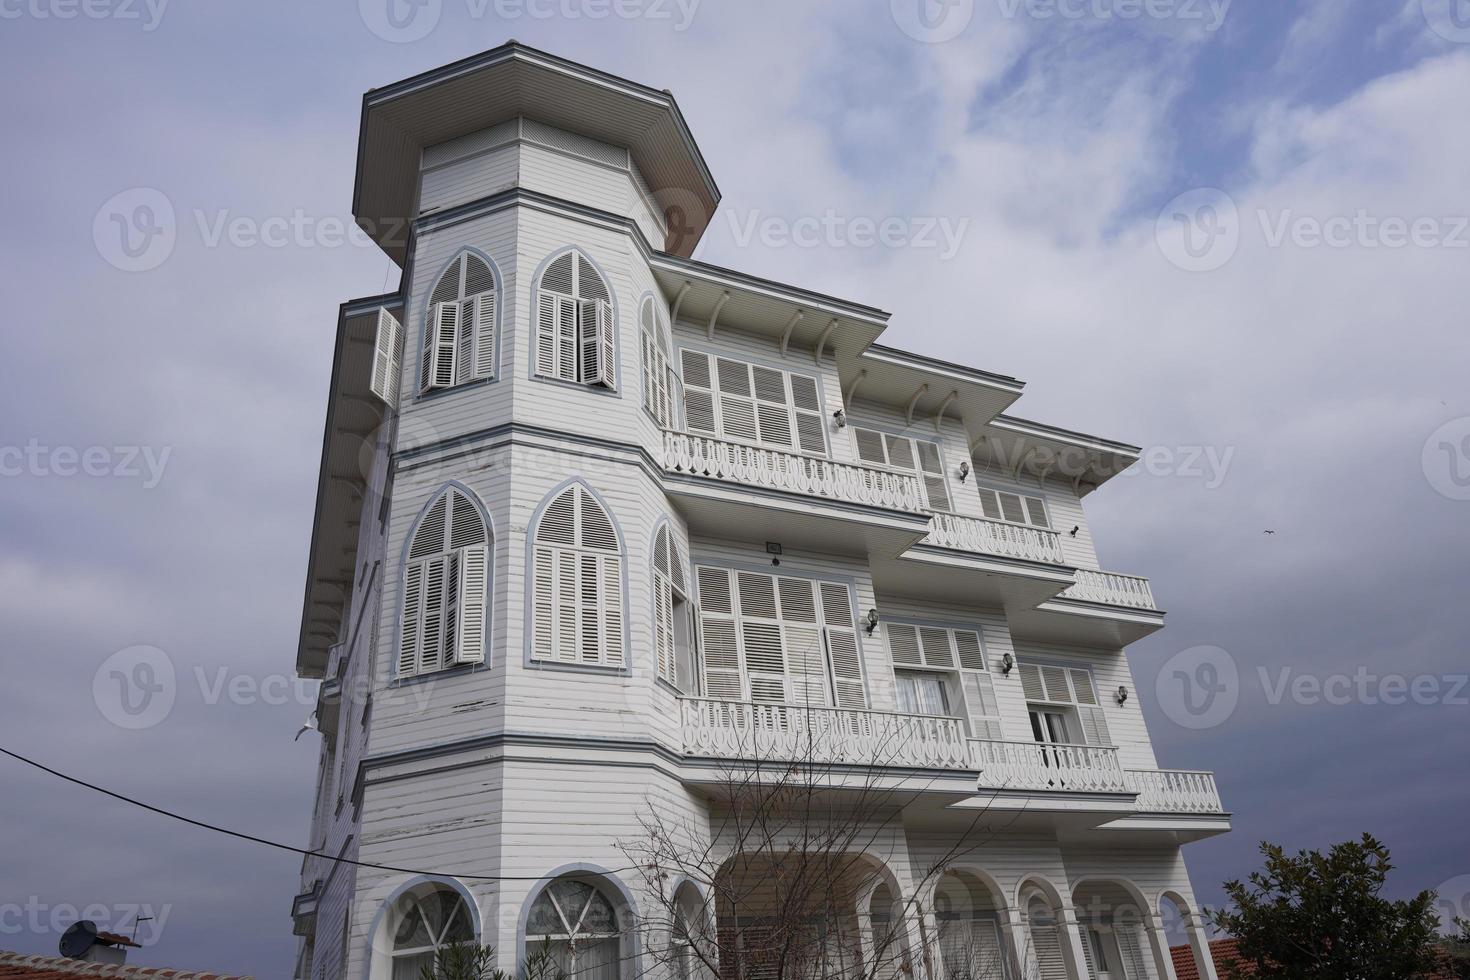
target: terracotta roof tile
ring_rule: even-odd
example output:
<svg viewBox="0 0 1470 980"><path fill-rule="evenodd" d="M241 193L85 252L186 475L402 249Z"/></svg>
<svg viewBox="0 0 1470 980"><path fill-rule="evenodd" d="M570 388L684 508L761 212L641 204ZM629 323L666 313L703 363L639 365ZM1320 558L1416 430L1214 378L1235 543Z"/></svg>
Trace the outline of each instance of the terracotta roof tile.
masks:
<svg viewBox="0 0 1470 980"><path fill-rule="evenodd" d="M1209 944L1217 975L1222 979L1228 976L1231 966L1239 964L1247 976L1254 971L1250 964L1242 962L1238 950L1238 940L1231 938L1213 940ZM1200 980L1191 947L1187 945L1180 945L1170 949L1177 980ZM1442 964L1437 970L1424 976L1423 980L1454 980L1454 974L1446 955L1442 955Z"/></svg>
<svg viewBox="0 0 1470 980"><path fill-rule="evenodd" d="M78 977L149 978L153 980L254 980L249 977L174 970L163 968L92 963L68 959L0 951L0 980L74 980Z"/></svg>

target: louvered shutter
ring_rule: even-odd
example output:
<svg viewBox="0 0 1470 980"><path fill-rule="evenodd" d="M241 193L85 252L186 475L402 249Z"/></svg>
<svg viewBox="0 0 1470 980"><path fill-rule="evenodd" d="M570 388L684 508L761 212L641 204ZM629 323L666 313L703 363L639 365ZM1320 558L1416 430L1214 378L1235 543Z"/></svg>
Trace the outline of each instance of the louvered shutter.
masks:
<svg viewBox="0 0 1470 980"><path fill-rule="evenodd" d="M1068 980L1068 975L1061 949L1058 926L1039 924L1033 921L1029 928L1038 976L1043 980Z"/></svg>
<svg viewBox="0 0 1470 980"><path fill-rule="evenodd" d="M386 308L379 308L376 329L374 358L370 386L371 391L390 408L396 409L398 404L403 341L401 324Z"/></svg>
<svg viewBox="0 0 1470 980"><path fill-rule="evenodd" d="M621 667L624 663L624 644L622 563L620 557L613 555L600 555L599 560L602 576L602 626L601 649L602 661L606 666Z"/></svg>
<svg viewBox="0 0 1470 980"><path fill-rule="evenodd" d="M1046 510L1042 498L1028 496L1023 498L1030 523L1034 526L1045 529L1050 529L1050 524L1046 515Z"/></svg>
<svg viewBox="0 0 1470 980"><path fill-rule="evenodd" d="M873 430L854 427L854 437L859 457L864 462L883 465L889 463L882 434Z"/></svg>
<svg viewBox="0 0 1470 980"><path fill-rule="evenodd" d="M696 571L699 590L701 643L704 666L706 696L726 700L738 700L744 697L744 691L729 572L723 569L701 567Z"/></svg>
<svg viewBox="0 0 1470 980"><path fill-rule="evenodd" d="M575 382L579 380L577 339L578 335L578 305L574 300L564 297L555 297L555 368L552 375L562 380Z"/></svg>
<svg viewBox="0 0 1470 980"><path fill-rule="evenodd" d="M557 634L559 606L556 601L556 573L557 553L553 548L537 546L534 550L533 617L533 658L540 660L552 660L555 655L555 638Z"/></svg>
<svg viewBox="0 0 1470 980"><path fill-rule="evenodd" d="M759 441L767 444L788 447L793 445L792 426L793 422L789 408L784 372L755 365L751 365Z"/></svg>
<svg viewBox="0 0 1470 980"><path fill-rule="evenodd" d="M923 666L923 660L920 648L917 628L908 624L891 623L886 626L891 658L895 664L903 666Z"/></svg>
<svg viewBox="0 0 1470 980"><path fill-rule="evenodd" d="M421 641L417 669L419 673L435 670L441 665L444 652L445 622L449 568L448 556L439 556L425 561L424 581L423 620Z"/></svg>
<svg viewBox="0 0 1470 980"><path fill-rule="evenodd" d="M471 302L474 327L474 339L473 376L478 379L495 377L495 347L496 295L493 291L475 296Z"/></svg>
<svg viewBox="0 0 1470 980"><path fill-rule="evenodd" d="M458 664L483 663L485 658L485 642L487 629L488 587L488 549L482 544L461 549L458 554L459 569L458 624L454 649L454 662Z"/></svg>
<svg viewBox="0 0 1470 980"><path fill-rule="evenodd" d="M1084 926L1082 930L1082 944L1085 964L1088 975L1092 980L1098 980L1098 966L1094 952L1091 927Z"/></svg>
<svg viewBox="0 0 1470 980"><path fill-rule="evenodd" d="M397 675L401 677L413 676L417 671L424 597L424 564L411 562L406 569L404 579L404 591Z"/></svg>
<svg viewBox="0 0 1470 980"><path fill-rule="evenodd" d="M596 302L595 310L599 348L598 375L592 380L611 389L616 390L616 325L613 310L609 302L602 300Z"/></svg>
<svg viewBox="0 0 1470 980"><path fill-rule="evenodd" d="M920 644L925 665L934 668L952 668L954 664L950 633L947 629L932 627L920 627L919 632Z"/></svg>
<svg viewBox="0 0 1470 980"><path fill-rule="evenodd" d="M1143 951L1143 941L1140 936L1141 927L1134 924L1115 922L1114 931L1124 963L1127 980L1151 980L1152 974Z"/></svg>
<svg viewBox="0 0 1470 980"><path fill-rule="evenodd" d="M885 434L883 438L888 457L889 465L911 471L915 469L913 450L911 441L906 438Z"/></svg>
<svg viewBox="0 0 1470 980"><path fill-rule="evenodd" d="M578 331L577 349L578 353L578 363L576 380L589 384L601 382L603 372L600 364L602 347L599 327L598 304L590 300L582 300L577 303Z"/></svg>
<svg viewBox="0 0 1470 980"><path fill-rule="evenodd" d="M1040 669L1032 665L1022 664L1019 669L1025 699L1029 701L1043 701L1048 700L1041 679Z"/></svg>
<svg viewBox="0 0 1470 980"><path fill-rule="evenodd" d="M558 360L557 355L557 322L558 298L548 293L539 293L538 298L538 311L536 347L536 374L545 377L556 377Z"/></svg>
<svg viewBox="0 0 1470 980"><path fill-rule="evenodd" d="M1099 703L1090 673L1084 670L1074 668L1069 670L1083 732L1087 744L1103 746L1112 744L1103 709Z"/></svg>
<svg viewBox="0 0 1470 980"><path fill-rule="evenodd" d="M827 451L826 445L825 426L817 384L813 378L804 375L790 374L790 383L798 447L804 452L816 455L825 455Z"/></svg>
<svg viewBox="0 0 1470 980"><path fill-rule="evenodd" d="M425 389L443 388L452 386L455 382L455 362L460 313L460 306L452 301L433 305L431 316L430 335L426 353L426 361L422 371Z"/></svg>
<svg viewBox="0 0 1470 980"><path fill-rule="evenodd" d="M984 516L991 520L1001 520L1002 516L997 492L988 488L979 488L978 491Z"/></svg>
<svg viewBox="0 0 1470 980"><path fill-rule="evenodd" d="M955 630L953 634L961 670L961 683L973 737L998 740L1003 737L993 679L985 662L982 639L976 631Z"/></svg>
<svg viewBox="0 0 1470 980"><path fill-rule="evenodd" d="M774 580L768 575L742 572L736 575L738 588L740 640L744 662L750 686L752 701L787 702L787 661L776 605Z"/></svg>
<svg viewBox="0 0 1470 980"><path fill-rule="evenodd" d="M717 378L720 395L719 400L719 417L722 436L756 443L759 439L754 400L752 396L749 364L721 357L716 359Z"/></svg>
<svg viewBox="0 0 1470 980"><path fill-rule="evenodd" d="M812 581L807 579L783 577L776 579L780 619L790 685L792 703L814 706L827 706L832 703L828 687L828 674Z"/></svg>
<svg viewBox="0 0 1470 980"><path fill-rule="evenodd" d="M941 455L936 444L924 441L916 441L916 445L920 470L930 508L934 510L949 511L951 506Z"/></svg>
<svg viewBox="0 0 1470 980"><path fill-rule="evenodd" d="M862 710L868 707L857 634L854 624L849 588L844 584L821 582L820 587L828 657L832 675L836 705L840 708Z"/></svg>
<svg viewBox="0 0 1470 980"><path fill-rule="evenodd" d="M709 355L684 349L680 354L684 390L685 426L688 431L710 434L717 434L717 427Z"/></svg>

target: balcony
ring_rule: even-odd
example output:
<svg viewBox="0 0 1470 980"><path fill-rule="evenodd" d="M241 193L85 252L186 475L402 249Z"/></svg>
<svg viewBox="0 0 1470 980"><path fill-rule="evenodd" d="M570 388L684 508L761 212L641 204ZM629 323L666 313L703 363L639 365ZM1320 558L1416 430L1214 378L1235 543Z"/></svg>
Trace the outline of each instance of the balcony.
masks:
<svg viewBox="0 0 1470 980"><path fill-rule="evenodd" d="M1114 817L1142 814L1221 816L1225 815L1211 772L1128 770L1121 765L1117 747L977 739L969 738L963 719L877 711L730 701L702 698L680 698L682 749L684 756L754 763L811 763L820 765L953 771L969 792L1033 795L1080 794L1136 795L1135 802L1110 811Z"/></svg>
<svg viewBox="0 0 1470 980"><path fill-rule="evenodd" d="M1065 563L1058 532L945 512L935 512L932 529L925 543L940 548L1060 565Z"/></svg>
<svg viewBox="0 0 1470 980"><path fill-rule="evenodd" d="M761 536L793 546L850 554L899 553L924 536L930 523L919 478L909 473L713 437L669 430L664 433L663 462L665 490L680 498L694 531L726 536L734 526L744 535Z"/></svg>
<svg viewBox="0 0 1470 980"><path fill-rule="evenodd" d="M1076 569L1076 584L1063 591L1062 597L1101 604L1126 607L1157 612L1149 581L1145 578L1085 569Z"/></svg>

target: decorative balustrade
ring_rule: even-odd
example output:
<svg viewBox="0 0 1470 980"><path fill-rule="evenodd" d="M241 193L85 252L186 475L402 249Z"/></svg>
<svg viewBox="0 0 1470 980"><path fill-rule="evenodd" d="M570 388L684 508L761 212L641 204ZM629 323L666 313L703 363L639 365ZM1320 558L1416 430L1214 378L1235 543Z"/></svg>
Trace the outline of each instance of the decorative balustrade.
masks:
<svg viewBox="0 0 1470 980"><path fill-rule="evenodd" d="M841 501L915 513L925 513L924 493L917 477L909 474L683 432L665 431L663 466L669 471Z"/></svg>
<svg viewBox="0 0 1470 980"><path fill-rule="evenodd" d="M1127 775L1130 790L1138 794L1136 805L1142 812L1220 814L1225 812L1216 785L1213 773L1197 771L1150 770L1128 770Z"/></svg>
<svg viewBox="0 0 1470 980"><path fill-rule="evenodd" d="M1102 792L1121 793L1130 791L1116 748L1107 746L1071 745L973 739L971 744L974 767L980 770L980 787L992 789L1011 789L1035 791Z"/></svg>
<svg viewBox="0 0 1470 980"><path fill-rule="evenodd" d="M1076 582L1062 593L1063 597L1111 605L1153 610L1157 609L1148 579L1114 573L1079 568L1076 572Z"/></svg>
<svg viewBox="0 0 1470 980"><path fill-rule="evenodd" d="M957 718L899 714L874 711L687 698L682 700L683 750L688 755L759 761L788 761L928 768L970 769L970 759L964 722Z"/></svg>
<svg viewBox="0 0 1470 980"><path fill-rule="evenodd" d="M1058 564L1064 563L1059 533L1052 531L946 512L936 512L925 543L944 548Z"/></svg>

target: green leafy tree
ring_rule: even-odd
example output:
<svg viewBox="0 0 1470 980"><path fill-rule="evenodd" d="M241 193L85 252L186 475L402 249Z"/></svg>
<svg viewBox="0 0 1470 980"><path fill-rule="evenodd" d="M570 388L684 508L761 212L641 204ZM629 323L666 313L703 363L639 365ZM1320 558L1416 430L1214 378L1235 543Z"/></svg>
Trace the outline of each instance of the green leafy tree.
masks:
<svg viewBox="0 0 1470 980"><path fill-rule="evenodd" d="M472 942L448 944L440 950L432 967L425 964L420 970L420 980L566 980L565 974L558 969L549 952L545 950L537 951L528 956L516 975L496 967L496 951L494 947L481 946Z"/></svg>
<svg viewBox="0 0 1470 980"><path fill-rule="evenodd" d="M1230 881L1224 885L1231 906L1212 915L1216 925L1239 939L1239 951L1246 967L1232 967L1232 977L1254 976L1258 980L1410 980L1435 968L1437 960L1437 917L1433 911L1434 893L1427 891L1408 901L1389 900L1380 895L1392 868L1388 848L1367 833L1360 841L1335 844L1326 855L1304 850L1291 857L1279 846L1263 842L1264 868L1251 874L1246 882Z"/></svg>

